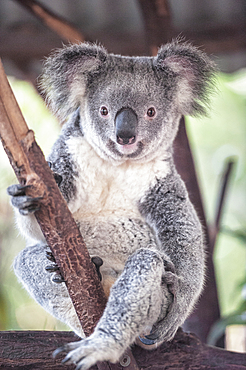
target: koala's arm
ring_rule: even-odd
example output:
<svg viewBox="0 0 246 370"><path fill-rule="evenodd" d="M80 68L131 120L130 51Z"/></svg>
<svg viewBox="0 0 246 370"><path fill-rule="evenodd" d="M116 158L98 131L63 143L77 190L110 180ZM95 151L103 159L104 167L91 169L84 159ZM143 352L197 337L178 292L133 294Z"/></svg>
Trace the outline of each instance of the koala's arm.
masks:
<svg viewBox="0 0 246 370"><path fill-rule="evenodd" d="M170 288L173 295L173 301L168 310L168 314L158 321L148 337L149 339L168 340L172 339L177 329L185 320L190 313L200 294L203 286L205 265L204 262L204 249L202 228L195 211L189 199L187 191L180 177L174 169L172 174L165 179L158 179L154 187L144 196L140 203L140 209L141 213L148 223L153 229L156 235L161 250L168 258L174 266L173 275L174 281Z"/></svg>
<svg viewBox="0 0 246 370"><path fill-rule="evenodd" d="M66 142L68 136L79 135L83 135L80 131L79 124L80 118L78 109L70 118L63 128L59 137L55 143L49 156L47 159L54 176L56 182L64 198L69 206L69 201L74 197L76 192L75 181L77 174L73 167L75 167L68 149ZM40 207L39 199L33 199L26 195L26 191L28 187L19 185L13 185L8 188L7 192L11 197L11 202L14 207L16 223L21 234L25 237L29 244L42 242L45 243L45 239L33 213Z"/></svg>

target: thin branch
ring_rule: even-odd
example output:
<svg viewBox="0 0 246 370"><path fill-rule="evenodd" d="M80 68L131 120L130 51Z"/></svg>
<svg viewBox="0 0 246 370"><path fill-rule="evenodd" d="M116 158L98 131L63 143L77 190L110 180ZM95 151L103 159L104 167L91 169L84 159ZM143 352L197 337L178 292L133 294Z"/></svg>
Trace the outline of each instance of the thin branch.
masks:
<svg viewBox="0 0 246 370"><path fill-rule="evenodd" d="M24 6L35 16L43 23L61 37L64 41L72 43L76 43L85 41L83 35L71 24L66 20L58 16L53 12L39 2L35 0L14 0Z"/></svg>
<svg viewBox="0 0 246 370"><path fill-rule="evenodd" d="M220 189L219 192L218 197L217 208L215 214L215 219L214 224L210 226L210 246L213 251L216 241L217 237L221 227L221 222L225 205L226 198L229 184L234 166L235 166L235 159L230 158L228 161L225 165L225 168L222 176Z"/></svg>
<svg viewBox="0 0 246 370"><path fill-rule="evenodd" d="M226 164L224 172L222 178L222 183L220 192L219 197L218 205L216 214L215 225L217 229L220 227L221 219L224 206L224 203L228 188L229 182L235 162L234 160L230 159Z"/></svg>

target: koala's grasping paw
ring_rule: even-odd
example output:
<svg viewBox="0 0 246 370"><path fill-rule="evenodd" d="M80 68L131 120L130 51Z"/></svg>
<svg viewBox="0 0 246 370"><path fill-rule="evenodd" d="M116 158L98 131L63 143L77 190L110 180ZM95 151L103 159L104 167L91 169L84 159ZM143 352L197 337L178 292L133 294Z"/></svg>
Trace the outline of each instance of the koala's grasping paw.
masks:
<svg viewBox="0 0 246 370"><path fill-rule="evenodd" d="M91 336L79 342L69 344L58 350L68 352L64 362L77 364L79 369L87 369L98 361L118 361L126 349L139 337L147 345L159 345L162 341L171 339L190 313L201 292L204 278L204 257L202 228L189 198L184 184L175 168L172 153L172 146L178 127L181 115L196 115L205 113L214 73L214 65L202 52L186 43L173 42L161 47L156 57L124 57L107 53L103 47L89 44L76 44L57 51L47 59L42 80L42 85L51 107L63 121L67 119L48 159L59 187L82 233L108 299L104 313ZM8 191L11 196L20 229L27 238L29 245L15 259L14 267L16 274L33 297L49 312L69 325L80 337L84 335L65 285L33 214L38 209L40 199L27 197L25 193L26 188L14 184Z"/></svg>
<svg viewBox="0 0 246 370"><path fill-rule="evenodd" d="M28 185L24 186L23 186L19 184L16 184L9 187L8 187L7 191L10 196L12 196L11 201L12 205L18 209L21 215L26 215L30 214L34 212L40 208L39 203L41 199L40 197L32 198L26 195L26 191L29 187Z"/></svg>

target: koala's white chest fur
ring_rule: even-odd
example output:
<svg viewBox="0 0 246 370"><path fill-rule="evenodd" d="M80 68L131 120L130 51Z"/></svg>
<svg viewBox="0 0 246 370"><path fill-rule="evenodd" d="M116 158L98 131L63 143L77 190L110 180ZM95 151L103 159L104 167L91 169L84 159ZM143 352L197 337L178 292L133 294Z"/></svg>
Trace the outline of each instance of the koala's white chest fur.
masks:
<svg viewBox="0 0 246 370"><path fill-rule="evenodd" d="M128 161L120 165L116 166L99 157L94 150L83 137L72 137L67 143L71 155L76 166L75 170L78 174L76 181L76 197L68 205L75 219L78 223L88 249L91 256L100 256L104 262L101 270L103 277L103 286L108 295L109 288L122 271L129 255L139 248L155 244L155 238L152 231L142 218L138 209L138 202L148 189L153 185L157 178L164 177L169 173L169 166L167 161L157 160L142 164Z"/></svg>
<svg viewBox="0 0 246 370"><path fill-rule="evenodd" d="M79 174L75 184L77 189L76 198L69 202L69 207L72 213L80 215L79 220L101 217L109 218L112 216L140 217L137 203L145 193L155 182L157 178L163 178L170 172L169 162L162 159L156 159L144 164L131 161L127 161L117 166L99 157L94 150L83 137L72 137L67 143L71 155L75 164L75 171Z"/></svg>

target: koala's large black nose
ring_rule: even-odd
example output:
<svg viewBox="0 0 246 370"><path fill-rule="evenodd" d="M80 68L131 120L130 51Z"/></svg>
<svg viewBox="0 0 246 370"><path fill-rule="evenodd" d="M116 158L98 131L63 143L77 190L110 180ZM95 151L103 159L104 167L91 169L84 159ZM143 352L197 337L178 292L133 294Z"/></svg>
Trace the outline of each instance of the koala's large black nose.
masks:
<svg viewBox="0 0 246 370"><path fill-rule="evenodd" d="M133 144L136 140L137 130L137 125L138 121L137 116L133 109L129 108L123 108L117 112L115 119L116 135L117 143L121 145L129 145Z"/></svg>

